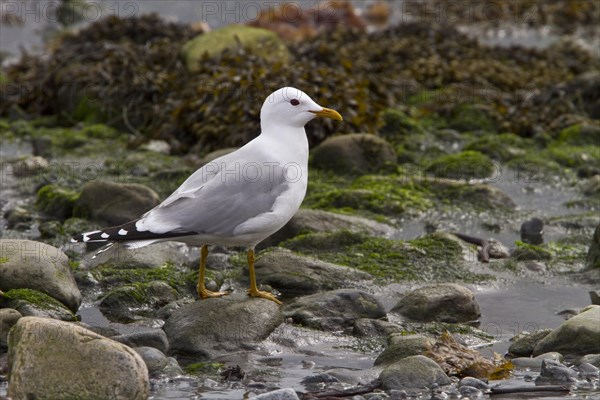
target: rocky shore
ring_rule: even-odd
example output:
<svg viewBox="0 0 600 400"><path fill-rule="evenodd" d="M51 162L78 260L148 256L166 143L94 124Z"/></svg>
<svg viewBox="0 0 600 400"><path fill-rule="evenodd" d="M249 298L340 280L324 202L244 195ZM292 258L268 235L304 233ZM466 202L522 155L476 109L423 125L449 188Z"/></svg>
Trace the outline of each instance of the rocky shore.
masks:
<svg viewBox="0 0 600 400"><path fill-rule="evenodd" d="M515 332L504 355L488 350L500 341L479 322L494 310L480 306L476 296L483 289L501 290L518 282L573 286L582 292L600 283L600 183L599 62L595 55L567 40L543 50L484 46L452 26L416 22L374 31L331 29L302 40L260 27L232 26L206 33L152 16L123 19L111 17L55 38L45 56L26 55L0 71L0 152L2 187L0 201L0 399L113 398L117 399L175 398L204 393L269 400L345 397L357 400L420 398L483 398L491 394L549 392L557 396L598 396L600 359L600 302L597 290L591 291L589 304L565 312L562 323ZM308 127L311 144L309 187L303 207L285 227L259 246L255 271L263 289L279 294L285 305L246 297L248 273L242 249L212 248L208 261L208 289L232 292L224 298L197 300L199 249L171 241L128 252L118 246L94 259L94 248L69 244L71 235L132 220L160 202L196 168L246 142L258 132L258 99L271 89L289 83L315 92L316 98L341 111L347 123L339 127L320 122ZM285 369L294 370L294 377L283 379Z"/></svg>

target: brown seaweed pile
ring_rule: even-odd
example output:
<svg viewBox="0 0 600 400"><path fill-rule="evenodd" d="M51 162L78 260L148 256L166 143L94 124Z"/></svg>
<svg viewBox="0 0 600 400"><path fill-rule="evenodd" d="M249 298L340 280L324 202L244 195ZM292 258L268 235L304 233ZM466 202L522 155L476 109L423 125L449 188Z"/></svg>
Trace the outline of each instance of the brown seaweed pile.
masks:
<svg viewBox="0 0 600 400"><path fill-rule="evenodd" d="M174 149L204 153L215 149L241 145L259 132L258 114L261 102L272 91L283 86L296 86L313 95L315 100L341 111L346 119L342 129L325 121L318 121L308 127L310 142L314 144L335 133L374 132L380 126L382 110L409 102L418 105L426 112L448 117L466 104L483 109L494 123L488 130L509 131L524 136L555 129L559 122L574 115L584 119L598 113L588 105L598 103L598 91L586 81L578 86L573 79L587 71L597 69L598 61L576 45L562 44L542 51L519 48L494 48L482 46L450 26L431 23L407 23L375 33L340 29L298 42L287 42L294 59L288 64L270 63L242 48L224 52L217 58L204 58L197 73L188 73L181 60L181 46L195 34L190 27L166 22L152 15L126 19L112 17L101 20L76 34L67 34L54 44L48 56L40 57L24 54L19 63L6 70L7 83L0 86L0 116L57 114L65 121L92 120L106 123L149 138L160 138L170 141Z"/></svg>

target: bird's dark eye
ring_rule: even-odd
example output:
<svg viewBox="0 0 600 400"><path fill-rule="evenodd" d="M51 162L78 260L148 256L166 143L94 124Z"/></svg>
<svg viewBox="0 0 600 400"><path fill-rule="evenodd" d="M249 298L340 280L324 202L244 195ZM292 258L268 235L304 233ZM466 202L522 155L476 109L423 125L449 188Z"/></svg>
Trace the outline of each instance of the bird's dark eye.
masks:
<svg viewBox="0 0 600 400"><path fill-rule="evenodd" d="M298 106L300 104L299 100L295 99L292 99L290 102L290 104L294 106Z"/></svg>

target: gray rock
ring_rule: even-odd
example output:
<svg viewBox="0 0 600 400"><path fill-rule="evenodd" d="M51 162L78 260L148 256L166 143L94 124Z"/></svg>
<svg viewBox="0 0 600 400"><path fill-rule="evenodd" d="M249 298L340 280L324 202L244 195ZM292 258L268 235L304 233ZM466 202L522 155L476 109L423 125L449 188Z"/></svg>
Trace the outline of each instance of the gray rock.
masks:
<svg viewBox="0 0 600 400"><path fill-rule="evenodd" d="M139 249L126 249L118 245L111 247L108 251L98 254L96 258L86 257L82 262L82 268L87 269L91 269L105 264L109 264L114 267L119 268L154 268L163 266L168 263L178 267L191 262L198 258L198 252L193 250L184 243L174 242L164 242L155 244Z"/></svg>
<svg viewBox="0 0 600 400"><path fill-rule="evenodd" d="M299 400L299 398L295 391L291 388L287 388L283 389L280 389L265 393L254 397L253 399L258 400Z"/></svg>
<svg viewBox="0 0 600 400"><path fill-rule="evenodd" d="M490 385L483 381L473 377L464 377L459 383L459 387L468 386L476 388L482 390L486 390L490 388Z"/></svg>
<svg viewBox="0 0 600 400"><path fill-rule="evenodd" d="M284 312L285 317L291 317L295 323L311 328L329 331L335 331L348 329L352 327L357 319L362 318L370 318L375 319L385 317L386 315L383 305L374 297L369 294L358 290L346 289L337 290L314 294L309 296L299 298L292 303L285 307Z"/></svg>
<svg viewBox="0 0 600 400"><path fill-rule="evenodd" d="M167 337L165 333L162 329L153 329L145 331L135 332L127 334L112 336L111 339L131 347L151 347L159 350L164 353L167 353L169 346Z"/></svg>
<svg viewBox="0 0 600 400"><path fill-rule="evenodd" d="M144 361L148 369L150 376L155 377L162 375L165 375L171 377L182 375L183 371L175 359L171 357L167 357L164 353L157 349L152 347L136 347L132 349L137 352Z"/></svg>
<svg viewBox="0 0 600 400"><path fill-rule="evenodd" d="M0 309L0 349L6 347L7 345L8 334L10 330L22 316L17 310L8 308Z"/></svg>
<svg viewBox="0 0 600 400"><path fill-rule="evenodd" d="M151 189L145 186L138 184L125 184L103 181L93 181L88 183L83 187L80 195L76 203L77 214L83 216L88 216L92 219L111 225L118 225L133 220L160 203L159 196Z"/></svg>
<svg viewBox="0 0 600 400"><path fill-rule="evenodd" d="M600 305L600 291L598 290L594 290L596 291L590 291L588 292L590 296L591 303L594 305Z"/></svg>
<svg viewBox="0 0 600 400"><path fill-rule="evenodd" d="M381 320L364 318L359 318L354 323L353 335L358 337L373 338L383 336L387 336L393 333L401 331L402 329L401 327L390 322Z"/></svg>
<svg viewBox="0 0 600 400"><path fill-rule="evenodd" d="M535 347L537 343L551 332L552 332L552 329L542 329L531 333L523 333L518 335L511 339L512 342L508 349L509 353L514 356L527 357L531 356Z"/></svg>
<svg viewBox="0 0 600 400"><path fill-rule="evenodd" d="M543 221L538 218L533 218L529 220L522 223L520 231L521 233L521 239L523 242L535 245L539 245L543 243L544 225Z"/></svg>
<svg viewBox="0 0 600 400"><path fill-rule="evenodd" d="M499 241L495 239L491 239L488 241L490 245L488 249L489 257L499 259L510 258L510 249Z"/></svg>
<svg viewBox="0 0 600 400"><path fill-rule="evenodd" d="M21 177L44 174L45 170L46 172L50 166L49 162L44 158L40 156L27 156L26 158L18 161L13 164L13 174L17 177Z"/></svg>
<svg viewBox="0 0 600 400"><path fill-rule="evenodd" d="M68 257L61 251L55 247L39 242L15 239L0 239L0 290L5 291L24 288L33 289L46 294L56 299L75 312L81 304L81 294L77 286L68 262Z"/></svg>
<svg viewBox="0 0 600 400"><path fill-rule="evenodd" d="M386 367L381 373L379 378L382 382L383 388L387 391L398 389L415 388L430 388L435 385L443 386L451 383L451 381L438 364L432 360L422 355L417 355L404 358L401 360Z"/></svg>
<svg viewBox="0 0 600 400"><path fill-rule="evenodd" d="M377 379L382 371L382 368L378 367L375 367L367 369L362 370L358 370L343 368L335 368L324 371L328 374L336 378L341 382L351 385L366 385Z"/></svg>
<svg viewBox="0 0 600 400"><path fill-rule="evenodd" d="M521 357L513 358L511 361L516 369L524 369L528 368L532 370L540 370L542 366L542 362L545 360L549 360L553 361L562 362L563 357L560 353L554 352L548 352L550 353L545 353L532 358L526 357Z"/></svg>
<svg viewBox="0 0 600 400"><path fill-rule="evenodd" d="M583 309L581 313L564 322L550 333L538 342L534 349L533 355L537 355L552 351L556 351L565 354L581 355L593 353L600 353L600 306L592 305Z"/></svg>
<svg viewBox="0 0 600 400"><path fill-rule="evenodd" d="M469 386L461 386L459 389L459 393L460 393L463 399L470 399L470 400L483 398L483 392L479 389L475 387Z"/></svg>
<svg viewBox="0 0 600 400"><path fill-rule="evenodd" d="M10 373L8 395L15 399L35 398L40 400L62 398L93 399L106 398L128 400L146 400L149 395L148 371L142 359L131 348L96 334L75 324L43 318L25 317L20 319L11 331L9 337L9 351Z"/></svg>
<svg viewBox="0 0 600 400"><path fill-rule="evenodd" d="M276 248L260 257L255 264L256 274L260 276L261 282L269 285L288 295L308 294L320 291L342 288L350 282L371 279L370 274L349 267L341 266L296 254L285 248Z"/></svg>
<svg viewBox="0 0 600 400"><path fill-rule="evenodd" d="M260 247L264 248L277 245L283 241L304 233L313 232L317 233L324 232L331 232L341 230L348 230L352 232L364 232L372 236L382 236L386 237L390 235L394 232L394 228L388 225L369 219L361 217L341 214L320 210L304 209L300 209L288 223L284 227L261 243Z"/></svg>
<svg viewBox="0 0 600 400"><path fill-rule="evenodd" d="M13 208L6 211L4 215L6 219L7 223L7 228L12 229L18 229L28 227L33 217L32 213L26 209L19 206Z"/></svg>
<svg viewBox="0 0 600 400"><path fill-rule="evenodd" d="M578 373L557 361L549 360L543 360L542 362L540 374L535 381L536 384L545 384L550 383L552 384L569 383L577 382Z"/></svg>
<svg viewBox="0 0 600 400"><path fill-rule="evenodd" d="M583 379L594 378L596 379L600 377L600 369L592 364L591 364L587 362L580 362L580 363L577 368L579 372L579 377Z"/></svg>
<svg viewBox="0 0 600 400"><path fill-rule="evenodd" d="M264 339L279 325L283 322L283 317L278 305L269 300L256 298L248 298L245 294L233 295L220 298L207 299L184 305L172 313L163 328L167 335L170 345L170 353L180 355L187 355L199 358L211 358L231 352L256 348L258 343Z"/></svg>
<svg viewBox="0 0 600 400"><path fill-rule="evenodd" d="M421 355L432 348L434 341L426 336L416 335L392 335L390 338L390 345L376 358L374 365L389 365L409 356Z"/></svg>
<svg viewBox="0 0 600 400"><path fill-rule="evenodd" d="M310 161L311 165L320 169L330 171L341 174L362 174L379 171L383 169L397 164L397 157L394 148L386 141L378 136L371 134L348 134L328 138L311 151L311 157Z"/></svg>
<svg viewBox="0 0 600 400"><path fill-rule="evenodd" d="M599 368L600 368L600 354L588 354L584 356L578 361L581 363L585 362L593 365Z"/></svg>
<svg viewBox="0 0 600 400"><path fill-rule="evenodd" d="M430 321L449 322L453 323L460 322L468 322L478 319L481 314L479 306L472 292L468 289L462 286L455 284L433 284L408 292L391 310L415 321Z"/></svg>
<svg viewBox="0 0 600 400"><path fill-rule="evenodd" d="M301 381L302 384L306 384L327 383L329 384L334 383L339 383L340 381L339 379L333 376L326 373L316 373L318 374L311 375L304 378Z"/></svg>
<svg viewBox="0 0 600 400"><path fill-rule="evenodd" d="M593 238L588 251L586 265L587 269L600 269L600 224L598 224L594 232Z"/></svg>

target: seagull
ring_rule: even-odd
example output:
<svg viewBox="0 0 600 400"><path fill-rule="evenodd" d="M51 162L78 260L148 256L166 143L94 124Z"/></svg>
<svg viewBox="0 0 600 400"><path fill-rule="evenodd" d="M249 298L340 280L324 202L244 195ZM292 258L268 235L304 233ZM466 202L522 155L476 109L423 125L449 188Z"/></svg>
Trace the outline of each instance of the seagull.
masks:
<svg viewBox="0 0 600 400"><path fill-rule="evenodd" d="M285 225L299 209L307 191L309 146L304 126L315 117L322 117L342 121L342 117L337 111L320 106L301 90L290 87L284 87L272 93L263 103L260 114L261 134L237 150L207 163L192 174L185 182L160 204L137 219L121 225L84 233L71 238L71 242L107 243L102 252L116 243L122 243L127 248L138 248L158 242L175 241L201 246L197 292L200 299L220 297L229 293L208 291L205 286L205 271L209 245L237 246L246 247L250 281L249 296L263 298L282 304L272 293L259 290L256 281L254 265L255 259L254 249L256 245Z"/></svg>

